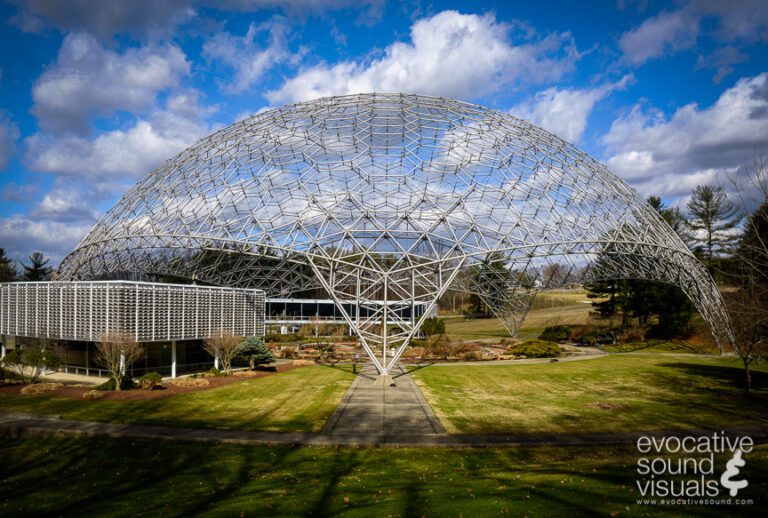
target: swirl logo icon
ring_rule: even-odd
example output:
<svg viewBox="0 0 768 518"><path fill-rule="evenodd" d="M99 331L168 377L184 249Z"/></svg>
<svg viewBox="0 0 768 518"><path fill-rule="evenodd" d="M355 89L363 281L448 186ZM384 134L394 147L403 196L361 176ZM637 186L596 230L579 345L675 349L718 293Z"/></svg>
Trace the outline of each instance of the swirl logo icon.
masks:
<svg viewBox="0 0 768 518"><path fill-rule="evenodd" d="M731 479L740 473L739 468L744 466L745 462L742 458L742 450L738 449L734 453L732 459L727 462L725 471L721 476L720 482L722 486L730 490L730 496L734 498L737 494L739 489L742 489L748 486L747 480L733 480Z"/></svg>

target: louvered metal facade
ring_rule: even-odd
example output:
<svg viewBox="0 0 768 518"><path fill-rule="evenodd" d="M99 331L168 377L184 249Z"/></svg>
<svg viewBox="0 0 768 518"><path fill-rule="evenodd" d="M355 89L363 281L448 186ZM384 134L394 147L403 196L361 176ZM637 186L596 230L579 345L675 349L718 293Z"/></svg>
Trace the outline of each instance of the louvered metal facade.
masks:
<svg viewBox="0 0 768 518"><path fill-rule="evenodd" d="M83 341L97 341L116 333L127 334L139 342L205 339L225 333L260 336L264 334L265 294L260 290L124 281L95 281L91 282L40 282L0 284L0 334L5 335Z"/></svg>

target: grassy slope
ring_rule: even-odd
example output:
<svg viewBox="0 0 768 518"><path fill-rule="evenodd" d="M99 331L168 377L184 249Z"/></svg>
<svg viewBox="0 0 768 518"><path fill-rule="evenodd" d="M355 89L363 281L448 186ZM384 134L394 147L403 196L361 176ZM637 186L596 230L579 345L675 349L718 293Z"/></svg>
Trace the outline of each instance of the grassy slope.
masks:
<svg viewBox="0 0 768 518"><path fill-rule="evenodd" d="M3 516L242 516L540 516L555 517L649 515L722 516L725 509L714 506L636 506L635 472L636 452L632 447L577 448L435 449L372 449L212 445L124 439L45 439L29 438L3 444L0 468L0 511ZM726 508L730 516L758 512L768 488L768 449L764 445L747 456L743 472L750 484L738 497L755 499L755 505Z"/></svg>
<svg viewBox="0 0 768 518"><path fill-rule="evenodd" d="M715 346L708 347L696 346L680 340L648 340L645 342L637 342L621 343L613 345L605 345L600 348L608 352L626 353L626 352L649 353L701 354L702 353L717 354L718 350Z"/></svg>
<svg viewBox="0 0 768 518"><path fill-rule="evenodd" d="M536 338L546 326L564 324L588 324L592 319L589 314L593 306L580 301L588 300L584 291L576 290L554 290L539 294L534 301L533 307L527 315L519 332L519 337L523 339ZM493 337L503 338L509 336L508 332L501 322L495 318L467 320L460 316L446 317L447 333L457 339L469 340Z"/></svg>
<svg viewBox="0 0 768 518"><path fill-rule="evenodd" d="M745 401L740 388L743 375L738 360L708 357L637 355L618 354L586 361L525 365L434 366L412 371L412 375L447 430L452 433L503 433L644 431L657 429L730 426L768 422L768 366L762 363L754 374L755 396ZM615 408L601 409L595 404L607 404Z"/></svg>
<svg viewBox="0 0 768 518"><path fill-rule="evenodd" d="M177 426L272 431L319 431L330 416L354 379L352 374L343 370L316 366L297 369L276 375L246 380L216 389L144 401L82 401L52 396L12 396L0 393L0 409L7 411L24 411L48 414L57 414L70 419Z"/></svg>

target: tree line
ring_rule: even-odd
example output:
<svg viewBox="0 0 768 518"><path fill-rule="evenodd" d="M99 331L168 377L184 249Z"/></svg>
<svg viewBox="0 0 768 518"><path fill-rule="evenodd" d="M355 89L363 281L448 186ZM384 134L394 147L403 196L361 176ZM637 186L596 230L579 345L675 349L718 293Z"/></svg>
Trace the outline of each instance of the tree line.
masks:
<svg viewBox="0 0 768 518"><path fill-rule="evenodd" d="M4 249L0 247L0 283L6 282L23 281L43 281L50 280L53 268L49 266L50 259L46 258L42 252L33 252L28 258L29 264L22 263L22 272L18 272L15 264L6 254Z"/></svg>

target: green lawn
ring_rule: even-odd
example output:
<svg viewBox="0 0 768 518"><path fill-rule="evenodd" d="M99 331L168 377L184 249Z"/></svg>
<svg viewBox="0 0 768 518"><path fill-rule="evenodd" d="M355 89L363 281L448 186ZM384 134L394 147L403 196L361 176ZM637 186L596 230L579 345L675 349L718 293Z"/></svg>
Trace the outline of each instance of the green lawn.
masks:
<svg viewBox="0 0 768 518"><path fill-rule="evenodd" d="M764 505L768 487L768 449L765 445L748 454L742 473L750 482L738 497L755 500L753 505L739 507L638 505L636 483L637 452L633 447L569 448L538 447L461 449L435 448L371 449L236 445L225 445L121 439L28 438L3 443L0 467L0 512L4 517L65 516L337 516L537 516L556 517L650 515L700 516L755 515ZM717 457L718 467L727 459Z"/></svg>
<svg viewBox="0 0 768 518"><path fill-rule="evenodd" d="M623 343L612 345L605 345L600 348L603 350L609 352L627 353L628 352L651 353L666 353L699 354L704 353L717 354L718 350L715 346L708 347L704 346L696 346L680 341L658 340L649 340L645 342L635 342Z"/></svg>
<svg viewBox="0 0 768 518"><path fill-rule="evenodd" d="M354 375L345 370L319 366L309 366L266 377L250 379L214 389L144 401L81 401L48 395L38 396L14 396L0 393L0 408L4 411L20 411L47 414L57 414L69 419L186 427L273 431L319 431L333 412L354 379Z"/></svg>
<svg viewBox="0 0 768 518"><path fill-rule="evenodd" d="M580 303L578 299L587 297L580 295L571 297L559 296L537 302L534 308L530 310L522 324L518 334L519 338L524 339L537 338L545 327L552 325L579 324L585 324L590 323L594 320L590 315L592 308L591 304ZM471 340L487 338L506 338L510 335L502 323L496 318L467 320L460 316L446 317L446 332L455 339L466 340Z"/></svg>
<svg viewBox="0 0 768 518"><path fill-rule="evenodd" d="M745 398L741 389L743 374L739 360L707 357L680 357L661 355L612 354L608 356L584 361L521 365L431 366L412 371L412 376L449 433L540 433L639 431L679 428L716 427L768 423L768 366L760 363L753 374L754 396Z"/></svg>

